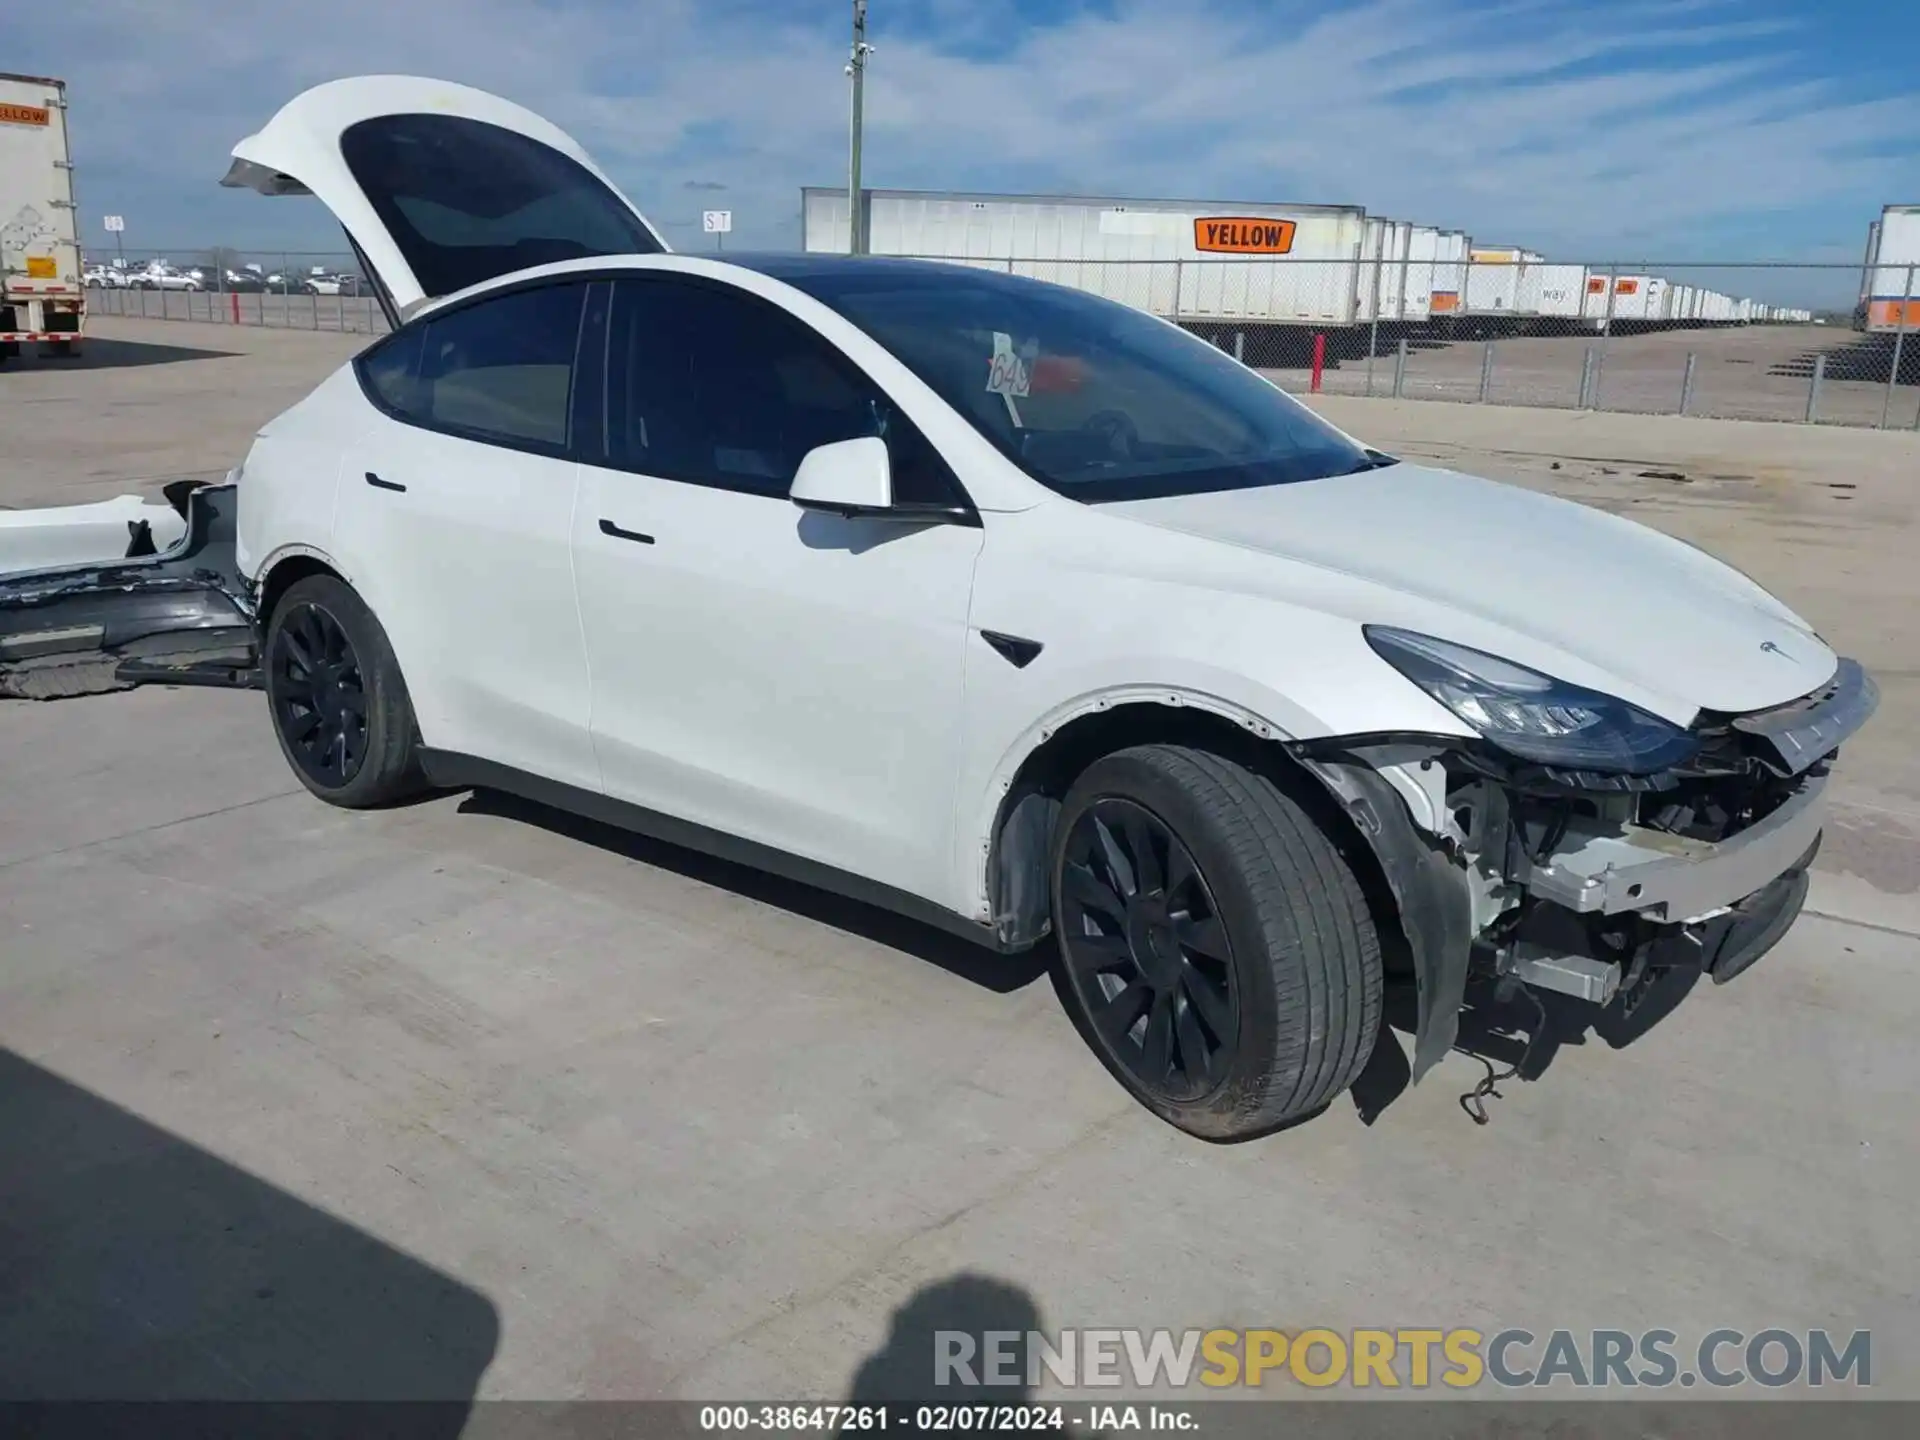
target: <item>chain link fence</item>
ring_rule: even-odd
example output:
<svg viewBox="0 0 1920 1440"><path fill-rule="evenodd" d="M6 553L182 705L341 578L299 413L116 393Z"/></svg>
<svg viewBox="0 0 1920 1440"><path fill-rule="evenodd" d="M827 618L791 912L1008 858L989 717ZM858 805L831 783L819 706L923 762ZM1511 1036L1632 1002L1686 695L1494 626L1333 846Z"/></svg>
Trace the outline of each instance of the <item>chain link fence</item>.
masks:
<svg viewBox="0 0 1920 1440"><path fill-rule="evenodd" d="M1905 296L1871 298L1858 265L1715 264L1711 265L1571 264L1532 259L1458 262L1261 259L1121 261L922 256L1081 288L1176 321L1292 391L1911 429L1920 428L1920 302L1920 266L1904 275Z"/></svg>
<svg viewBox="0 0 1920 1440"><path fill-rule="evenodd" d="M384 333L388 327L370 283L349 252L266 252L245 255L228 249L88 254L85 267L90 314L362 333Z"/></svg>
<svg viewBox="0 0 1920 1440"><path fill-rule="evenodd" d="M1562 263L1533 258L1452 263L1274 258L1130 261L919 257L1036 278L1096 293L1177 322L1295 392L1920 429L1920 267L1879 267L1869 287L1858 265ZM385 319L349 254L200 251L190 263L148 253L116 264L90 257L92 313L370 333L385 332Z"/></svg>

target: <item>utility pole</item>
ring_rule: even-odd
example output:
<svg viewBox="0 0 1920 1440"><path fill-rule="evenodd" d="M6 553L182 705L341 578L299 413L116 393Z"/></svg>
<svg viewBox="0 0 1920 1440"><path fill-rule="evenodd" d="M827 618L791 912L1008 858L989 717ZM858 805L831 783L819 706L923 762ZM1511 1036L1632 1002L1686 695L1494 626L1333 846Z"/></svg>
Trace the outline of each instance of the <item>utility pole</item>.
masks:
<svg viewBox="0 0 1920 1440"><path fill-rule="evenodd" d="M849 62L845 72L852 81L851 104L849 190L850 215L849 254L862 254L862 188L861 169L862 157L864 73L873 48L866 42L866 22L867 0L853 0L853 36Z"/></svg>

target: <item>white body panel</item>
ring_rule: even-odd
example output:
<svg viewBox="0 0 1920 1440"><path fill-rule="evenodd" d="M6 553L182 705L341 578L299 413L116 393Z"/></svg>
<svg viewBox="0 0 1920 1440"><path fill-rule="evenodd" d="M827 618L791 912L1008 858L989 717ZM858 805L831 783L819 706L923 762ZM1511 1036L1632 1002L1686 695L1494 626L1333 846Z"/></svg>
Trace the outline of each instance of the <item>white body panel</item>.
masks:
<svg viewBox="0 0 1920 1440"><path fill-rule="evenodd" d="M875 190L866 192L868 253L962 262L1063 284L1166 317L1339 325L1354 324L1360 298L1355 264L1369 219L1356 207L973 195ZM1285 256L1205 253L1195 245L1195 221L1223 216L1288 220L1296 227ZM810 253L843 254L848 252L849 219L847 191L811 187L803 192L803 245Z"/></svg>
<svg viewBox="0 0 1920 1440"><path fill-rule="evenodd" d="M147 502L132 494L90 504L13 511L0 509L0 572L35 570L108 561L126 556L134 527L146 523L156 550L165 550L185 534L185 522L170 504Z"/></svg>
<svg viewBox="0 0 1920 1440"><path fill-rule="evenodd" d="M0 74L0 303L14 310L14 326L0 325L6 335L31 336L55 330L79 334L79 321L51 321L51 314L83 315L85 292L63 82L53 80Z"/></svg>
<svg viewBox="0 0 1920 1440"><path fill-rule="evenodd" d="M584 466L573 550L594 695L592 737L609 795L923 895L944 894L951 884L951 826L973 577L983 531L944 524L902 532L895 522L804 511L780 500ZM641 547L601 533L601 518L656 539Z"/></svg>
<svg viewBox="0 0 1920 1440"><path fill-rule="evenodd" d="M781 308L860 369L943 457L978 511L978 524L902 524L801 510L782 498L605 469L462 440L390 419L370 403L350 365L260 432L241 478L239 564L256 581L290 556L322 560L356 587L381 620L412 693L423 742L626 800L894 886L972 920L987 920L987 859L994 818L1020 763L1063 722L1133 700L1201 708L1278 739L1388 733L1467 736L1466 726L1372 651L1362 626L1382 623L1443 637L1618 696L1680 725L1707 709L1739 711L1786 703L1832 676L1837 659L1800 619L1750 581L1700 551L1619 517L1516 487L1406 464L1305 483L1087 506L1042 487L871 338L795 288L758 271L693 257L657 255L578 261L500 277L446 303L534 277L662 271L738 288ZM1010 664L979 637L984 629L1033 638L1046 652L1037 664Z"/></svg>
<svg viewBox="0 0 1920 1440"><path fill-rule="evenodd" d="M1888 205L1870 236L1870 254L1863 272L1862 297L1867 309L1866 326L1869 332L1886 333L1920 330L1920 205Z"/></svg>

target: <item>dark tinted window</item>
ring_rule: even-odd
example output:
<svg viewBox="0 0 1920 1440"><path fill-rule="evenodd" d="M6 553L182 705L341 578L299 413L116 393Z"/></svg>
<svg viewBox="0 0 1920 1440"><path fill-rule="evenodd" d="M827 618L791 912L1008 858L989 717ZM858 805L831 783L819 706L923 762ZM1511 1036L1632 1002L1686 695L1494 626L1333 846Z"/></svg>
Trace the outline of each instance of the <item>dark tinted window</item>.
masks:
<svg viewBox="0 0 1920 1440"><path fill-rule="evenodd" d="M1028 473L1063 494L1090 501L1141 498L1326 478L1393 462L1357 445L1264 379L1213 348L1137 310L1065 287L955 267L855 262L799 268L783 277L839 311L889 349Z"/></svg>
<svg viewBox="0 0 1920 1440"><path fill-rule="evenodd" d="M517 132L463 117L423 114L375 117L351 126L340 139L344 159L428 296L442 295L521 268L574 258L625 253L657 253L663 247L609 188L572 158Z"/></svg>
<svg viewBox="0 0 1920 1440"><path fill-rule="evenodd" d="M477 438L558 450L568 443L572 384L586 284L576 283L527 289L484 300L410 326L360 361L362 378L379 399L404 420Z"/></svg>
<svg viewBox="0 0 1920 1440"><path fill-rule="evenodd" d="M896 502L954 505L965 498L932 446L856 367L822 338L769 303L730 289L652 278L616 281L610 331L608 450L611 465L659 476L785 498L802 457L817 445L874 435L888 440Z"/></svg>

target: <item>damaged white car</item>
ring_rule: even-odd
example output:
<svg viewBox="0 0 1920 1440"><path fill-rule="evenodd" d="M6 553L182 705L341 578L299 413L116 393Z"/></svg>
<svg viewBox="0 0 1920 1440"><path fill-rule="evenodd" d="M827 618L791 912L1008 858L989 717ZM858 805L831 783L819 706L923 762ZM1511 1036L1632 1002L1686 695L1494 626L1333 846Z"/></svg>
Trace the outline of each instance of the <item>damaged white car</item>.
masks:
<svg viewBox="0 0 1920 1440"><path fill-rule="evenodd" d="M341 221L396 328L261 430L231 488L178 496L179 538L150 552L0 580L0 662L52 693L152 679L258 680L287 761L316 796L342 806L380 805L425 787L491 786L744 860L922 917L1005 952L1051 943L1060 995L1096 1055L1147 1108L1197 1136L1239 1139L1311 1114L1351 1085L1374 1050L1388 978L1416 987L1415 1079L1450 1049L1470 973L1618 1007L1674 966L1730 979L1770 947L1800 911L1834 752L1876 705L1872 681L1759 586L1698 550L1592 508L1392 458L1342 433L1227 356L1163 321L1076 291L974 269L823 256L679 257L570 138L520 106L449 83L371 76L309 90L236 148L226 184L322 199Z"/></svg>

